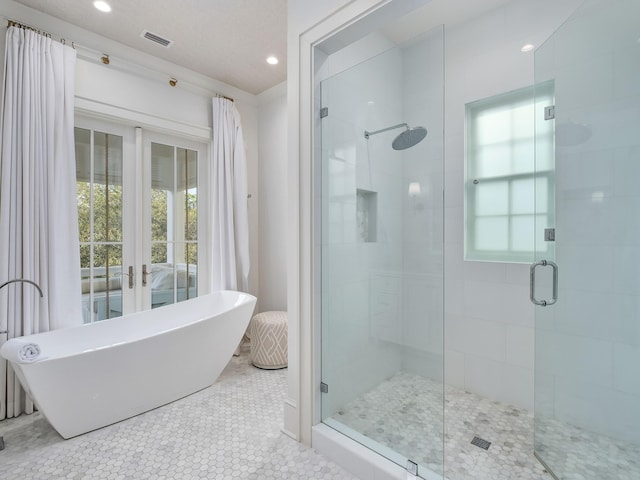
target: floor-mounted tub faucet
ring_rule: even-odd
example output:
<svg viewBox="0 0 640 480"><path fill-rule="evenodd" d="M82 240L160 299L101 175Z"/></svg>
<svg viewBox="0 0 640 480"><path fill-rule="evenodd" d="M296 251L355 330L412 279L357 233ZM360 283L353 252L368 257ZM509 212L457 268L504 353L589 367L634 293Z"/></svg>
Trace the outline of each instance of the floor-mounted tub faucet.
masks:
<svg viewBox="0 0 640 480"><path fill-rule="evenodd" d="M23 279L16 278L16 279L9 280L0 285L0 289L1 289L7 285L16 282L27 283L31 284L37 288L39 292L41 298L43 297L43 293L39 285L32 281L31 280ZM0 335L2 334L6 334L9 332L5 331L0 331Z"/></svg>
<svg viewBox="0 0 640 480"><path fill-rule="evenodd" d="M28 283L34 285L38 290L41 298L42 296L43 298L43 293L41 289L38 284L30 280L17 278L15 279L9 280L0 285L0 289L11 283L19 282L24 283Z"/></svg>
<svg viewBox="0 0 640 480"><path fill-rule="evenodd" d="M17 282L24 283L28 283L34 285L38 290L41 298L43 297L43 293L39 285L34 282L30 280L24 279L13 279L7 281L0 285L0 290L4 287L9 284ZM3 436L0 436L0 451L5 449L4 439ZM0 334L7 334L7 331L1 331Z"/></svg>

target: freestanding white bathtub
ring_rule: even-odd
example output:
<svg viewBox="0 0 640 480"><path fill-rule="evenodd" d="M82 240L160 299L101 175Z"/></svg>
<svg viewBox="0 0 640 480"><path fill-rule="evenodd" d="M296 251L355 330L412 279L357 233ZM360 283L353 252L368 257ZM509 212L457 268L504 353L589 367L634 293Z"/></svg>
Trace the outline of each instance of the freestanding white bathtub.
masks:
<svg viewBox="0 0 640 480"><path fill-rule="evenodd" d="M10 362L24 388L42 413L56 430L66 439L131 417L176 400L211 385L227 364L239 343L252 315L257 298L241 292L221 291L168 306L91 324L11 339L2 346L0 354ZM29 363L20 363L15 352L27 342L38 344L41 351L38 359Z"/></svg>

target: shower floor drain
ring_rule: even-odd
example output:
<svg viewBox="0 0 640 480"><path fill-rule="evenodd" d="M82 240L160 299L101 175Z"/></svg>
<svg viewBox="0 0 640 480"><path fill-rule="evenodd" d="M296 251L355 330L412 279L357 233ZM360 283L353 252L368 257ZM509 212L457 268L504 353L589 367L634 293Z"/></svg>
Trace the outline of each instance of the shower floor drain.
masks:
<svg viewBox="0 0 640 480"><path fill-rule="evenodd" d="M491 444L491 442L485 440L479 437L475 436L471 442L471 444L472 444L486 450L488 450Z"/></svg>

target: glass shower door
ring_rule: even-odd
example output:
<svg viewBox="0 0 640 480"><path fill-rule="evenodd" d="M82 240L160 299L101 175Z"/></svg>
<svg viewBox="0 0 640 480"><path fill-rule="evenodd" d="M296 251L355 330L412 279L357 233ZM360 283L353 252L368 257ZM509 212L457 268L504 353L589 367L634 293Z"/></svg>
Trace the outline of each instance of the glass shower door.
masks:
<svg viewBox="0 0 640 480"><path fill-rule="evenodd" d="M321 207L321 297L322 339L322 422L422 477L441 478L443 467L443 194L443 31L439 28L413 42L390 49L324 80L321 85L322 116ZM409 142L404 150L395 150L392 142L399 136ZM419 125L429 130L426 138L421 139Z"/></svg>
<svg viewBox="0 0 640 480"><path fill-rule="evenodd" d="M638 23L640 4L637 0L592 0L585 3L535 54L536 85L553 82L555 89L555 105L542 106L536 113L537 126L555 122L555 218L539 226L536 242L538 263L533 265L532 297L539 305L536 310L535 377L535 454L557 479L639 479L640 472L640 134L640 51ZM540 139L536 149L544 149Z"/></svg>

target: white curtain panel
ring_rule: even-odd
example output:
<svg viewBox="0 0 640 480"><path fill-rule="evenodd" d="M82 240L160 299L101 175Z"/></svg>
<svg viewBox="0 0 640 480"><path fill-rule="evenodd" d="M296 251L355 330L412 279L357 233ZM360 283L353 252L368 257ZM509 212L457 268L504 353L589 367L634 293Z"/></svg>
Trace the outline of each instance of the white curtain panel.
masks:
<svg viewBox="0 0 640 480"><path fill-rule="evenodd" d="M75 50L38 33L16 27L7 29L4 88L0 137L0 283L17 278L35 281L45 294L41 299L35 286L25 283L12 283L0 290L0 330L9 332L0 337L0 342L19 336L82 324L79 248L75 170L74 133L74 84ZM31 413L33 407L7 363L0 361L0 419L16 416L23 412Z"/></svg>
<svg viewBox="0 0 640 480"><path fill-rule="evenodd" d="M248 292L248 278L250 266L248 232L247 185L246 161L240 115L233 102L223 98L213 98L213 148L211 188L213 192L212 201L211 237L212 241L212 287L213 291L227 289Z"/></svg>

